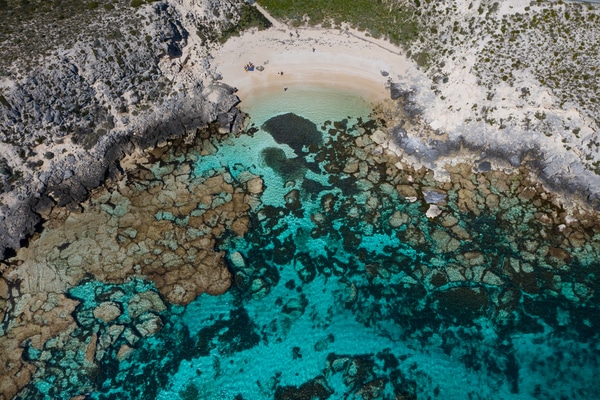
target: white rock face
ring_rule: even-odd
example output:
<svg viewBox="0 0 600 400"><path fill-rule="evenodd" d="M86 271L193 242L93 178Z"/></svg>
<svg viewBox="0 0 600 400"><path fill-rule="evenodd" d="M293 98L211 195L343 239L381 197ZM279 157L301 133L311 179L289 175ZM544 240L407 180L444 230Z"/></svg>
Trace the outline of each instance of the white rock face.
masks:
<svg viewBox="0 0 600 400"><path fill-rule="evenodd" d="M426 216L429 218L434 218L439 216L442 212L437 205L431 204L433 205L430 205L426 213Z"/></svg>

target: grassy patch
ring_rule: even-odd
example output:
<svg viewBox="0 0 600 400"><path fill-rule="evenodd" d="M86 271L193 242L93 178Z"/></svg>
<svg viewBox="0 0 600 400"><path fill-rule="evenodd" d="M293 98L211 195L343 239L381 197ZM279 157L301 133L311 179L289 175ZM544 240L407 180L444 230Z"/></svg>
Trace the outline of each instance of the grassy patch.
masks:
<svg viewBox="0 0 600 400"><path fill-rule="evenodd" d="M419 25L412 8L394 1L388 0L373 1L369 0L355 0L351 1L343 0L261 0L260 4L267 8L271 14L277 18L285 20L293 26L298 26L307 22L312 25L325 24L329 26L338 27L341 23L346 22L356 29L369 32L377 37L384 37L393 43L400 45L407 45L417 38L419 30Z"/></svg>
<svg viewBox="0 0 600 400"><path fill-rule="evenodd" d="M248 4L245 4L241 7L240 12L239 21L235 24L231 23L227 28L223 30L220 40L223 44L229 37L238 35L241 32L251 28L256 28L260 30L269 28L271 24L267 18L256 8Z"/></svg>

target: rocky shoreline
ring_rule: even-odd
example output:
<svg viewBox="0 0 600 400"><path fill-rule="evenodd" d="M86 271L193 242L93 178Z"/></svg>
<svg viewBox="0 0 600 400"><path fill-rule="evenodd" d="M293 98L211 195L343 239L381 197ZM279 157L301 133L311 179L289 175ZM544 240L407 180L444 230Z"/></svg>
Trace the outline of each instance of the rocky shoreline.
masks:
<svg viewBox="0 0 600 400"><path fill-rule="evenodd" d="M167 308L187 304L202 293L221 294L234 285L245 287L256 299L268 294L271 283L262 271L252 271L241 256L217 251L217 244L232 236L244 236L251 221L248 212L257 206L264 185L260 177L247 174L237 180L222 170L201 179L193 174L193 161L176 152L187 144L208 155L223 141L242 132L244 117L234 88L220 82L210 63L209 43L188 33L202 24L218 32L227 14L236 16L238 2L208 2L202 3L159 3L137 13L150 21L148 50L118 52L126 47L119 41L103 55L90 62L95 47L84 43L55 59L58 70L39 67L28 78L2 79L1 131L13 141L2 143L2 188L0 212L0 262L0 294L0 344L9 351L0 360L0 399L10 399L26 387L32 376L43 377L53 355L68 349L85 356L72 362L83 367L82 377L110 360L125 360L140 339L161 331ZM416 248L425 249L431 244L436 252L454 257L455 264L436 271L424 266L414 274L428 291L440 290L439 299L470 298L469 311L476 315L489 308L499 314L517 309L519 299L541 291L580 304L596 297L597 280L579 277L577 268L587 267L598 254L598 196L588 175L558 174L564 160L544 162L549 156L534 146L526 148L488 148L432 128L423 119L417 101L403 85L391 85L392 101L378 111L381 127L323 152L327 172L340 174L373 192L356 216L363 215L371 228L381 225L404 229L398 237ZM497 211L500 223L538 230L534 233L513 232L515 256L499 266L488 262L482 251L460 251L461 243L480 240L468 233L454 214L467 214L490 231L494 222L482 217ZM432 226L426 231L406 213L395 212L381 221L380 206L391 198L418 205ZM323 212L314 215L315 235L326 235L328 218L340 219L345 212L335 210L333 197L323 203ZM382 266L370 265L367 271L374 280L397 273ZM286 194L287 213L300 210L299 192ZM54 228L63 227L82 236L59 236L43 242ZM151 92L152 85L166 87L164 93L143 98L143 90L133 90L138 86ZM124 73L116 89L105 84L111 74ZM150 58L152 64L132 73L127 67ZM95 279L115 285L108 290L95 288ZM82 282L87 287L70 294L68 290ZM136 279L150 279L155 286L135 283ZM61 385L68 385L68 373L61 373ZM534 271L531 260L540 260L541 269ZM26 247L31 237L38 242L31 248ZM98 219L86 220L91 209ZM351 234L343 246L353 246ZM66 95L74 85L77 95ZM456 289L465 282L474 287ZM76 113L66 103L79 106ZM285 247L278 257L288 257ZM52 86L62 80L65 87Z"/></svg>
<svg viewBox="0 0 600 400"><path fill-rule="evenodd" d="M377 112L388 122L390 139L389 148L400 156L410 160L415 167L421 165L436 171L438 179L447 181L448 177L444 171L444 166L459 163L472 163L475 171L487 172L492 169L508 172L524 168L532 176L539 180L547 189L561 196L563 205L567 209L580 207L593 210L600 210L600 177L591 171L585 170L573 154L550 154L548 149L543 149L541 145L522 143L515 145L503 145L492 140L485 143L477 143L478 138L472 136L456 134L451 135L440 129L433 129L425 120L421 106L414 90L401 83L392 83L390 90L391 98L399 104L379 106Z"/></svg>
<svg viewBox="0 0 600 400"><path fill-rule="evenodd" d="M0 278L0 301L3 318L0 346L9 350L0 361L0 387L9 399L18 392L21 399L39 395L40 387L28 385L30 378L55 382L48 393L78 395L85 390L98 390L89 377L105 369L115 368L134 354L148 336L167 340L161 330L175 318L178 305L187 305L202 293L221 294L231 288L243 298L263 300L278 285L280 271L262 261L271 260L278 265L299 258L294 272L306 285L322 274L329 276L363 274L360 269L335 259L311 263L310 253L294 254L295 244L273 236L284 228L278 224L283 215L302 215L308 196L304 184L288 182L292 189L284 195L284 207L262 206L263 178L246 172L213 169L200 173L194 170L201 158L215 153L221 144L238 139L214 126L188 138L165 142L121 160L122 171L81 205L83 210L54 207L43 232L36 234L30 247L19 250ZM405 295L420 299L438 314L430 320L440 324L457 317L467 326L475 316L489 315L500 324L516 323L525 330L529 320L512 321L512 313L528 315L550 323L553 317L535 306L534 296L563 300L575 313L589 306L598 291L597 282L582 272L593 266L599 252L597 215L593 212L565 210L557 196L548 192L523 166L510 173L464 163L445 167L451 179L445 182L435 179L433 170L414 167L392 151L384 122L369 121L352 131L343 123L325 123L321 129L334 137L321 146L308 146L329 176L329 184L342 189L342 196L324 195L311 218L311 238L335 237L349 254L360 243L360 237L382 230L417 250L420 266L412 271L403 257L399 264L376 261L365 266L369 282L382 286L407 267L401 286L392 295L381 289L386 301L402 302ZM350 281L343 295L344 302L368 324L394 316L376 313L378 300L359 304L358 298L373 296L369 287ZM306 163L266 163L276 172L289 178L307 176L302 171L316 166ZM251 242L252 255L222 251L237 237ZM302 154L307 147L293 137L273 131L271 135ZM595 319L584 322L573 320L573 335L583 335L599 322ZM418 335L423 326L409 318L403 319L407 333ZM69 390L69 378L76 374L79 385ZM492 253L496 237L508 238ZM166 351L176 361L186 355ZM344 221L340 232L333 228L337 221ZM306 141L320 140L314 135L305 135ZM408 307L402 311L410 315L415 311ZM375 253L365 259L379 260Z"/></svg>
<svg viewBox="0 0 600 400"><path fill-rule="evenodd" d="M51 207L69 207L77 209L82 202L87 199L90 191L100 186L108 178L113 178L121 171L120 162L125 155L137 150L153 149L158 143L191 135L195 135L197 130L203 128L212 123L219 123L223 130L230 132L238 132L243 120L243 114L235 106L239 101L231 88L221 84L209 87L189 104L183 104L179 114L170 114L168 119L159 121L148 127L139 135L133 132L108 138L92 150L91 154L80 154L78 163L72 163L69 159L54 164L54 168L41 185L42 191L20 201L15 208L6 208L3 216L5 224L0 227L0 249L4 253L6 249L15 250L21 247L34 232ZM217 98L215 102L207 101L208 95Z"/></svg>
<svg viewBox="0 0 600 400"><path fill-rule="evenodd" d="M0 145L0 189L0 260L14 254L38 228L50 206L69 206L74 208L108 177L114 176L119 170L119 159L136 148L145 149L165 140L190 134L213 123L218 123L223 130L238 131L244 117L235 106L239 101L232 88L218 82L211 71L207 39L189 32L210 21L204 34L218 37L221 29L237 17L243 3L235 2L208 3L194 6L187 3L161 3L136 10L121 4L120 14L101 19L71 48L63 50L59 56L49 56L28 75L17 69L0 79L0 131L5 139ZM139 32L127 29L140 20L146 20L146 44L138 40ZM116 36L101 45L93 35L94 29ZM115 30L115 23L122 24Z"/></svg>

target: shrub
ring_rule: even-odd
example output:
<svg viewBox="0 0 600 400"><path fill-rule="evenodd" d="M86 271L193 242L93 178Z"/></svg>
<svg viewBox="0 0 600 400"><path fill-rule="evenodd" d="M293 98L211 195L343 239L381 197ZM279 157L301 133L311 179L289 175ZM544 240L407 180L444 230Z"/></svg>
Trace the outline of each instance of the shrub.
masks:
<svg viewBox="0 0 600 400"><path fill-rule="evenodd" d="M416 54L415 53L414 59L418 66L422 68L427 68L429 64L430 59L430 55L426 52L420 52Z"/></svg>
<svg viewBox="0 0 600 400"><path fill-rule="evenodd" d="M237 24L233 24L223 31L220 41L224 42L230 37L238 34L240 32L255 27L261 30L271 27L270 21L256 8L248 4L244 4L240 11L240 18Z"/></svg>
<svg viewBox="0 0 600 400"><path fill-rule="evenodd" d="M355 0L350 2L345 0L263 0L260 4L266 7L274 17L286 19L291 25L298 24L303 24L307 15L311 24L318 24L330 20L335 21L334 25L338 25L342 22L347 22L353 27L361 31L370 31L375 28L386 35L387 39L396 44L408 45L417 38L420 28L412 7L404 2L387 2L367 0Z"/></svg>

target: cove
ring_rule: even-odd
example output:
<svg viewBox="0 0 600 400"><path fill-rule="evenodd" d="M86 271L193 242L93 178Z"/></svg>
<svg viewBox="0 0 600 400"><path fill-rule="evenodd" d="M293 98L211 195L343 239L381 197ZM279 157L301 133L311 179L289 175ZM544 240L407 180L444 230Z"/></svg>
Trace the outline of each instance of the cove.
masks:
<svg viewBox="0 0 600 400"><path fill-rule="evenodd" d="M84 364L82 350L65 349L52 342L40 350L29 346L30 357L45 368L22 398L38 398L86 392L89 398L228 399L427 399L511 399L592 398L600 396L593 379L599 372L598 304L599 238L596 224L561 226L560 210L541 186L522 175L509 175L499 171L473 172L469 165L450 166L451 182L436 182L430 170L414 170L399 157L386 151L380 142L383 127L369 118L369 106L347 94L327 100L309 90L305 97L292 98L293 89L251 104L248 131L237 137L224 137L209 150L206 144L162 152L158 160L130 176L126 200L114 194L99 196L97 212L118 227L150 215L150 221L135 224L135 232L116 229L115 238L134 259L122 265L138 265L139 277L109 284L98 275L87 277L68 292L70 297L80 302L73 312L78 325L70 336L80 341L84 350L97 338L94 369L82 368L77 378L60 376L60 372ZM203 294L190 301L177 290L194 290L195 273L174 285L170 283L190 269L199 270L208 256L197 254L208 247L222 256L233 283L226 293L213 296ZM147 201L157 206L126 220L149 187L156 187ZM77 244L73 240L60 246L63 256ZM425 215L433 205L442 212L434 219ZM200 197L189 204L182 200L185 192ZM149 237L157 237L146 253L142 247ZM176 257L193 260L178 265ZM296 136L286 138L286 128Z"/></svg>

